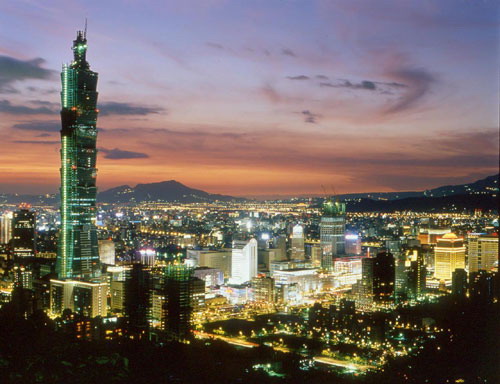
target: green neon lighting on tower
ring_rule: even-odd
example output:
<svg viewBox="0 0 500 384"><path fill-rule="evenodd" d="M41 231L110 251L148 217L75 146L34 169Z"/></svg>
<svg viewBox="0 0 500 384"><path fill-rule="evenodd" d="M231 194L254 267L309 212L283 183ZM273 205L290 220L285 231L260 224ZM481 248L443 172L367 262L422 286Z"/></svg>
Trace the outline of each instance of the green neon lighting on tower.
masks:
<svg viewBox="0 0 500 384"><path fill-rule="evenodd" d="M61 100L62 107L61 112L61 166L60 170L61 180L61 224L56 268L59 278L89 278L97 276L99 272L99 261L96 225L96 177L97 173L96 164L97 112L97 86L98 74L90 70L89 64L86 60L86 32L78 31L76 39L73 44L74 59L70 65L63 65L61 76L62 85Z"/></svg>

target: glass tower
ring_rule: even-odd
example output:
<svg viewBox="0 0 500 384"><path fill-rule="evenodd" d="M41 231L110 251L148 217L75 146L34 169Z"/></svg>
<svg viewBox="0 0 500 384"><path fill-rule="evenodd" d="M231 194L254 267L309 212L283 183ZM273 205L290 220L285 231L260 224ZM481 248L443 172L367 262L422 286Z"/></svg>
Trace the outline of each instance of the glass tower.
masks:
<svg viewBox="0 0 500 384"><path fill-rule="evenodd" d="M99 264L98 245L96 227L96 177L97 173L96 164L96 143L97 133L96 124L98 111L96 107L98 94L96 90L98 74L90 70L89 64L86 60L87 41L86 32L78 31L76 40L73 41L74 60L68 65L63 65L61 76L62 84L61 101L62 105L61 114L61 166L60 170L61 180L61 227L59 237L59 247L56 267L59 278L63 279L72 278L93 278L99 273Z"/></svg>
<svg viewBox="0 0 500 384"><path fill-rule="evenodd" d="M321 256L321 267L326 270L332 270L334 265L334 259L345 254L345 214L346 208L345 204L338 201L332 201L332 199L326 199L323 205L323 212L320 223L320 243L322 255Z"/></svg>

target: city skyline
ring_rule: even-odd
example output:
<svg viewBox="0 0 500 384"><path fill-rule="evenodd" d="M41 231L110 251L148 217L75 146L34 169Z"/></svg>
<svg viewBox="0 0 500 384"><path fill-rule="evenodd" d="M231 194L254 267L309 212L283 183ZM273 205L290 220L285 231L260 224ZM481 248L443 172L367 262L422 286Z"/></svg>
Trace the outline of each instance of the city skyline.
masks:
<svg viewBox="0 0 500 384"><path fill-rule="evenodd" d="M75 2L21 0L7 4L0 17L10 34L0 36L0 376L5 383L154 383L158 382L201 383L455 383L498 382L498 321L500 305L499 257L498 82L499 5L490 2L425 1L418 2L334 0L255 1L203 0Z"/></svg>
<svg viewBox="0 0 500 384"><path fill-rule="evenodd" d="M102 7L93 2L83 5L55 1L42 5L24 1L5 5L0 22L7 27L0 46L0 143L0 192L55 193L59 182L59 106L58 72L75 29L83 25L85 14L89 19L89 37L93 42L89 56L95 70L106 79L100 86L99 189L174 179L192 187L235 196L321 194L321 185L334 185L337 193L415 190L472 181L498 172L498 34L498 7L494 2L472 3L441 2L411 3L383 2L374 6L349 2L295 2L285 6L272 2L243 5L222 1L159 5L153 2L129 4L119 14L112 13L119 4L109 3Z"/></svg>

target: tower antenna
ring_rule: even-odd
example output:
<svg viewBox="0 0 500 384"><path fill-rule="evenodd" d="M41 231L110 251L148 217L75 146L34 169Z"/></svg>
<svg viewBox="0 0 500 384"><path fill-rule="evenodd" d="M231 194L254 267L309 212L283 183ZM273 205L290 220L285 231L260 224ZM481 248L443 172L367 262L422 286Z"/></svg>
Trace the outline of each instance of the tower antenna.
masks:
<svg viewBox="0 0 500 384"><path fill-rule="evenodd" d="M87 18L85 18L85 22L84 33L84 37L86 40L87 26Z"/></svg>

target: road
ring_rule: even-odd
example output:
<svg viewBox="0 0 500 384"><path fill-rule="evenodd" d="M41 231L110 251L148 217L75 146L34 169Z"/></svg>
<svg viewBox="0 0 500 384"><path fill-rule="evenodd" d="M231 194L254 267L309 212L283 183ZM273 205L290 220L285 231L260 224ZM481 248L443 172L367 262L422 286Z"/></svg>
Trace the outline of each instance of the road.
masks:
<svg viewBox="0 0 500 384"><path fill-rule="evenodd" d="M324 356L314 356L313 359L315 362L361 371L366 371L371 369L375 369L378 367L371 365L367 365L345 361ZM195 336L200 338L207 339L216 339L221 340L233 345L249 348L253 348L259 346L259 344L240 339L240 338L229 337L216 334L209 333L198 331L194 331ZM286 353L292 353L293 351L288 348L279 346L271 346L274 350Z"/></svg>

